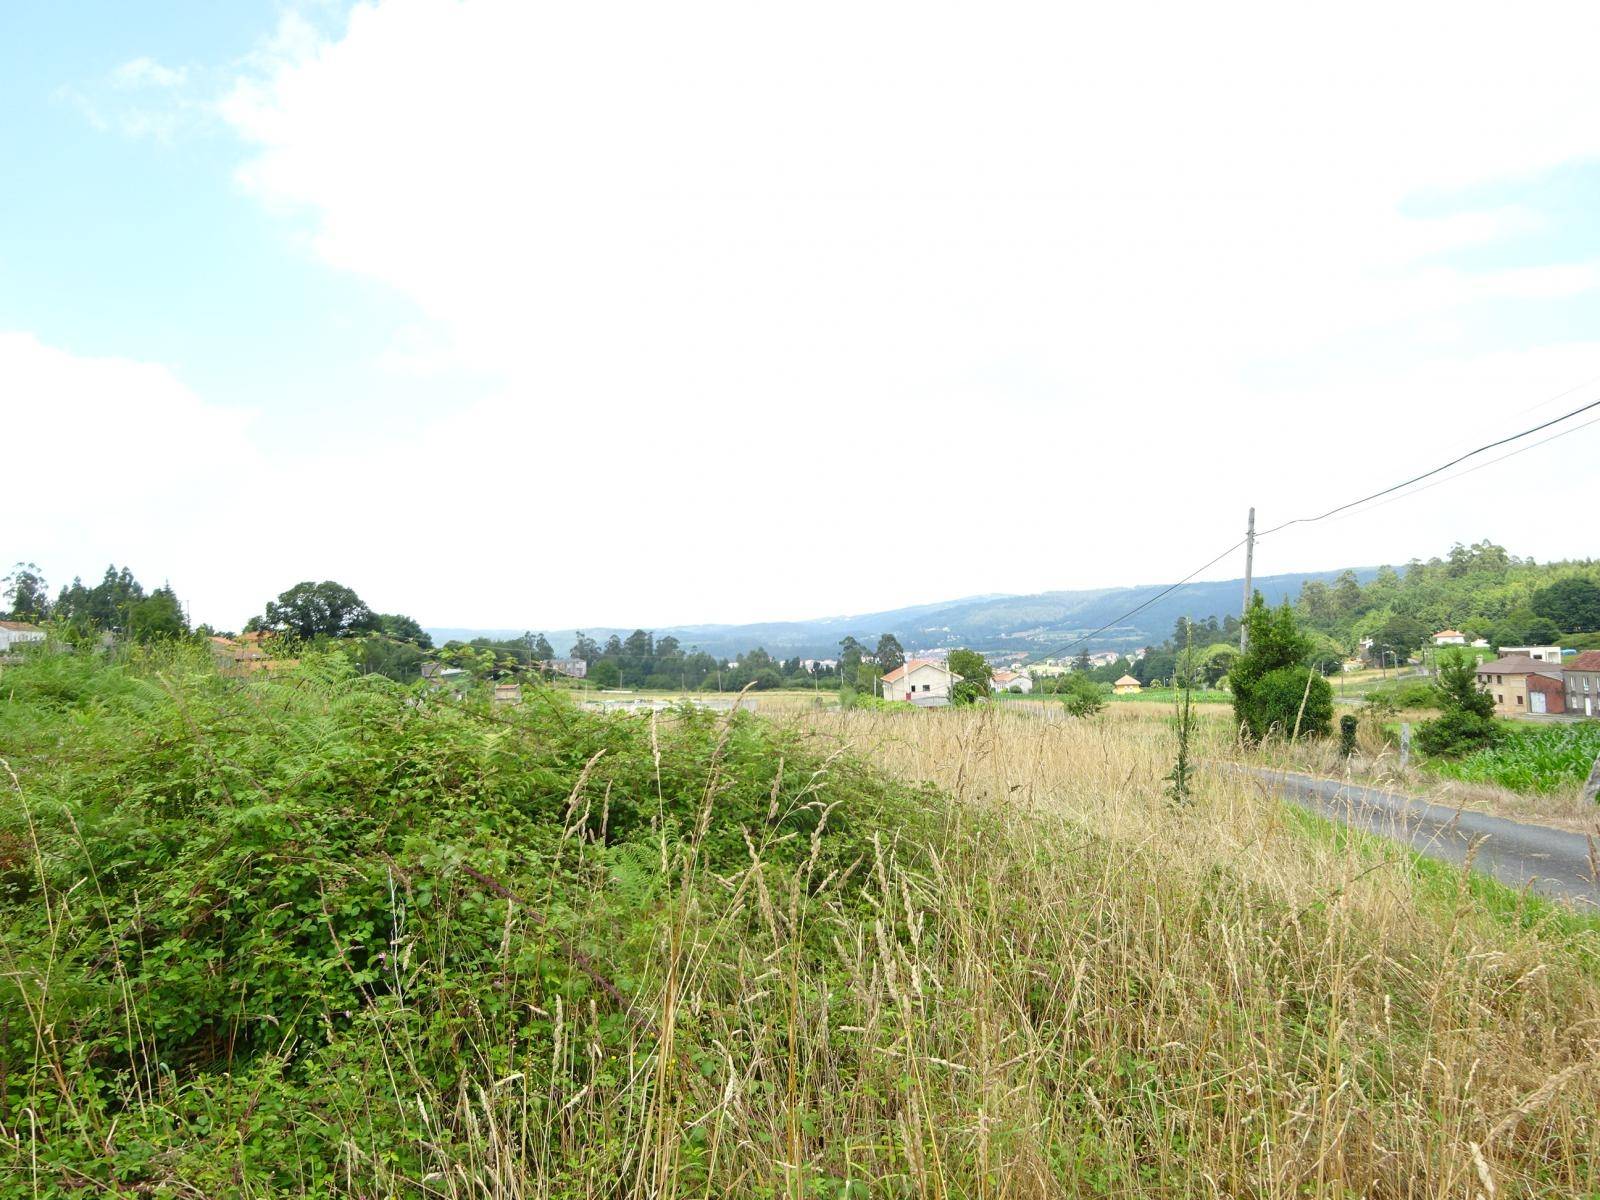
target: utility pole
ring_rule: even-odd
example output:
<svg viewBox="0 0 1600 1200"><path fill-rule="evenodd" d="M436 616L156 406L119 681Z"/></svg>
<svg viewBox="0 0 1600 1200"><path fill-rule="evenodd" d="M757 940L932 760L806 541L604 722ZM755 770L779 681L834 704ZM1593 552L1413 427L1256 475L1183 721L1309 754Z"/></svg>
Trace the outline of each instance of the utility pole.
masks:
<svg viewBox="0 0 1600 1200"><path fill-rule="evenodd" d="M1240 653L1247 651L1248 639L1248 632L1245 620L1251 605L1252 593L1253 553L1255 537L1255 510L1253 506L1249 509L1246 545L1246 558L1243 589L1243 604L1241 612L1240 637Z"/></svg>

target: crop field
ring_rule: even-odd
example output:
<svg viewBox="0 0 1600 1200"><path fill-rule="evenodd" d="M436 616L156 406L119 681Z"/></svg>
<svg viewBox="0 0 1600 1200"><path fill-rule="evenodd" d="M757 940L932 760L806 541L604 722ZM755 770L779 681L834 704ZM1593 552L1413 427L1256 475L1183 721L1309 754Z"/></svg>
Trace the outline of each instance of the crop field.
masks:
<svg viewBox="0 0 1600 1200"><path fill-rule="evenodd" d="M1498 744L1455 761L1441 760L1431 764L1433 770L1446 777L1472 782L1489 783L1517 791L1545 794L1574 789L1583 784L1600 752L1600 722L1588 721L1580 723L1539 726L1507 726Z"/></svg>
<svg viewBox="0 0 1600 1200"><path fill-rule="evenodd" d="M16 1195L564 1197L1305 1197L1582 1196L1600 1188L1600 927L1559 908L1428 863L1283 807L1246 781L1203 770L1186 802L1168 796L1174 733L1158 707L1119 704L1088 720L1003 705L933 711L799 707L780 715L587 713L553 691L507 711L427 694L314 657L272 676L226 679L196 658L155 654L118 661L42 657L0 674L0 738L10 801L0 812L0 1160ZM1226 754L1232 723L1208 705L1196 754Z"/></svg>

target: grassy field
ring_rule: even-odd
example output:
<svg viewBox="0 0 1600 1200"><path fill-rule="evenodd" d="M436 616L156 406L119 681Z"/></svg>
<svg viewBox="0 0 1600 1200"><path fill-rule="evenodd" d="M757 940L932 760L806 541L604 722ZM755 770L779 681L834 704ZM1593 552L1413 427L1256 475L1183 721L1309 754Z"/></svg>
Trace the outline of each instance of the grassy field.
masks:
<svg viewBox="0 0 1600 1200"><path fill-rule="evenodd" d="M272 678L218 679L206 661L160 656L111 665L61 655L0 674L0 739L12 803L0 810L0 1120L7 1188L20 1195L591 1197L1576 1196L1600 1189L1600 934L1593 923L1308 818L1235 778L1204 773L1187 804L1166 797L1173 731L1159 707L1120 704L1087 721L1006 704L944 711L795 709L781 717L593 714L543 692L508 711L421 694L314 659ZM1199 752L1226 755L1232 724L1215 704L1202 710Z"/></svg>

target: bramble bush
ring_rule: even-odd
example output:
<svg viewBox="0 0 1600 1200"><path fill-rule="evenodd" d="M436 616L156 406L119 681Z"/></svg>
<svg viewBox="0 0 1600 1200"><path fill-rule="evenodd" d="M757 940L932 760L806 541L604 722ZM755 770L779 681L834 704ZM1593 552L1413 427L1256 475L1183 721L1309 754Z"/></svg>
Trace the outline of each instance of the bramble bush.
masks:
<svg viewBox="0 0 1600 1200"><path fill-rule="evenodd" d="M663 931L690 910L704 913L698 953L727 961L762 922L759 905L731 905L724 878L795 894L843 887L844 906L881 829L917 829L921 802L847 758L830 759L773 723L683 709L662 720L586 713L546 688L510 712L355 671L343 656L309 654L296 669L241 678L218 675L204 650L172 646L116 662L79 654L36 655L0 677L0 745L17 781L0 772L12 800L0 812L0 1115L10 1127L26 1112L35 1178L71 1180L73 1190L232 1192L240 1170L264 1193L325 1189L354 1148L397 1178L420 1180L429 1156L461 1133L417 1123L417 1093L452 1102L467 1060L483 1060L497 1078L560 1052L563 1011L583 1015L593 1051L556 1067L561 1094L604 1093L640 1036L634 1000L657 985ZM829 959L828 925L798 927L795 951L812 965ZM702 1041L686 1020L679 1045L698 1056Z"/></svg>

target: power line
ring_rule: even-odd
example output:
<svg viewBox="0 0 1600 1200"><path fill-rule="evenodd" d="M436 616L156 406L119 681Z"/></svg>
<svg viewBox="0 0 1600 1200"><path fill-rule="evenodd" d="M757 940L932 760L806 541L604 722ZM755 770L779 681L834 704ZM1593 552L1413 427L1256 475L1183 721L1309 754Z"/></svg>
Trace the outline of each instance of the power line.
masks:
<svg viewBox="0 0 1600 1200"><path fill-rule="evenodd" d="M1600 416L1568 429L1559 431L1551 435L1450 476L1420 486L1411 491L1395 495L1360 512L1350 512L1332 519L1343 520L1364 515L1379 507L1409 498L1432 488L1455 482L1472 474L1569 435L1600 424Z"/></svg>
<svg viewBox="0 0 1600 1200"><path fill-rule="evenodd" d="M1442 473L1473 457L1552 427L1575 416L1600 407L1600 398L1555 418L1466 452L1439 466L1404 481L1336 507L1316 516L1295 518L1254 534L1258 539L1294 525L1319 522L1368 502L1391 494ZM1248 536L1229 547L1176 582L1160 590L1136 606L1095 630L1047 652L1042 657L1052 657L1082 644L1114 627L1190 582L1196 576L1244 545L1249 540ZM1459 474L1393 498L1389 503L1459 478L1600 422L1600 417L1481 464Z"/></svg>
<svg viewBox="0 0 1600 1200"><path fill-rule="evenodd" d="M1097 629L1046 653L1043 657L1052 657L1083 643L1114 627L1158 600L1188 583L1196 576L1244 545L1247 539L1241 539L1173 584L1167 586L1138 605Z"/></svg>
<svg viewBox="0 0 1600 1200"><path fill-rule="evenodd" d="M1473 449L1435 468L1376 492L1338 506L1316 516L1295 518L1256 534L1258 539L1294 525L1317 522L1367 502L1390 494L1441 473L1475 456L1551 427L1589 410L1600 408L1600 398L1567 413L1524 430Z"/></svg>

